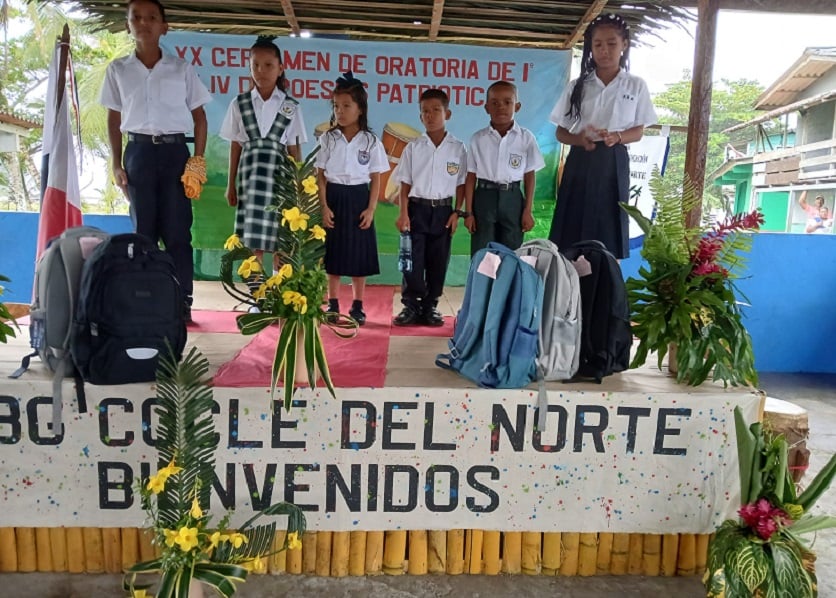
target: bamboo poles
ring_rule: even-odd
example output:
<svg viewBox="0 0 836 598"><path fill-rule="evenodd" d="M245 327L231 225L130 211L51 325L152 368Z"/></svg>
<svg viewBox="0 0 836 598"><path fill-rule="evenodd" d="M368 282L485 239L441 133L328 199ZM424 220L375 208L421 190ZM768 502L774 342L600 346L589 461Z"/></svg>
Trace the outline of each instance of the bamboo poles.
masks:
<svg viewBox="0 0 836 598"><path fill-rule="evenodd" d="M683 576L700 574L704 571L710 534L650 534L550 532L507 532L459 529L455 530L363 531L342 532L310 531L303 535L301 548L280 551L270 556L261 572L271 574L301 574L331 577L374 575L479 574L491 575L508 574L577 576L608 575ZM160 554L146 530L135 528L20 528L0 528L0 572L51 571L60 572L117 573L138 562L155 558ZM272 544L275 551L284 546L286 532L277 530Z"/></svg>

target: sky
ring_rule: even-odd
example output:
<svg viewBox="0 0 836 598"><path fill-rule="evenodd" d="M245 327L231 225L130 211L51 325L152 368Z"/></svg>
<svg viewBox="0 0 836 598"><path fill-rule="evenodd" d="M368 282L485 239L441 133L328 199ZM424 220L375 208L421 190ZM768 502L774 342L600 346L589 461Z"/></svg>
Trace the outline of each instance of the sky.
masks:
<svg viewBox="0 0 836 598"><path fill-rule="evenodd" d="M836 46L836 16L800 15L721 10L718 17L717 41L712 81L747 78L757 80L765 89L786 71L801 55L806 47ZM648 83L651 93L658 93L666 90L666 84L681 80L683 69L693 70L695 23L690 28L690 34L677 27L660 32L666 38L664 43L651 38L646 42L653 47L632 47L631 52L631 72L641 77Z"/></svg>

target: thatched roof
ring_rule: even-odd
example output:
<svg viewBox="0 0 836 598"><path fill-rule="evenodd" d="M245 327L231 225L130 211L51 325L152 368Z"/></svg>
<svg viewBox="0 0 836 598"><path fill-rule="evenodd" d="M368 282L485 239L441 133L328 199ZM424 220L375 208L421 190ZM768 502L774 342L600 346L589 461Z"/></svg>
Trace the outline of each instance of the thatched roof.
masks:
<svg viewBox="0 0 836 598"><path fill-rule="evenodd" d="M607 4L607 0L514 0L492 1L446 0L274 0L267 2L260 0L162 0L172 29L244 34L269 33L281 36L309 32L315 36L343 36L351 39L449 42L501 46L520 46L562 49L570 48L579 43L589 22L602 12L617 12L630 22L634 40L660 35L662 29L692 19L691 14L682 5L696 2L667 2L660 0L638 0L620 6ZM113 31L124 28L125 3L111 0L77 0L77 4L101 19L103 26Z"/></svg>

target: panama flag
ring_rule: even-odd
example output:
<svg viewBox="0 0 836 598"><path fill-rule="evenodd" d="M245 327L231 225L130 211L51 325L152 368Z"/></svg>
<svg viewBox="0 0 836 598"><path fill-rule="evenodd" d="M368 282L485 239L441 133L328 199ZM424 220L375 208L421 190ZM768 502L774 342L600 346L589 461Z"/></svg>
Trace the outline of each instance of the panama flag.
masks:
<svg viewBox="0 0 836 598"><path fill-rule="evenodd" d="M69 59L69 35L56 44L50 69L44 118L42 171L41 175L42 187L41 206L37 244L37 258L41 255L49 240L61 234L66 228L82 225L82 217L76 153L73 143L69 114L68 101L72 96L67 87L74 87L72 68Z"/></svg>

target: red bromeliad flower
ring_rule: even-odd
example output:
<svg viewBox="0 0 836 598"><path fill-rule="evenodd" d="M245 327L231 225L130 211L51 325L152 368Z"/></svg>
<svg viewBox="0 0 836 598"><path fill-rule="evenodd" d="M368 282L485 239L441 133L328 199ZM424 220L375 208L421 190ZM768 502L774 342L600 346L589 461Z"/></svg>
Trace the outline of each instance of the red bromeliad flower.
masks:
<svg viewBox="0 0 836 598"><path fill-rule="evenodd" d="M740 508L738 512L746 526L753 530L761 539L768 540L780 527L790 525L792 522L791 518L784 510L773 506L766 498L760 498L754 503L747 504Z"/></svg>
<svg viewBox="0 0 836 598"><path fill-rule="evenodd" d="M716 224L700 238L697 246L691 254L691 261L693 265L692 274L696 276L702 276L715 273L719 274L724 278L728 277L729 271L716 263L718 254L723 250L726 238L731 233L752 230L758 230L764 222L764 216L758 209L748 214L738 214L728 218L724 222Z"/></svg>

